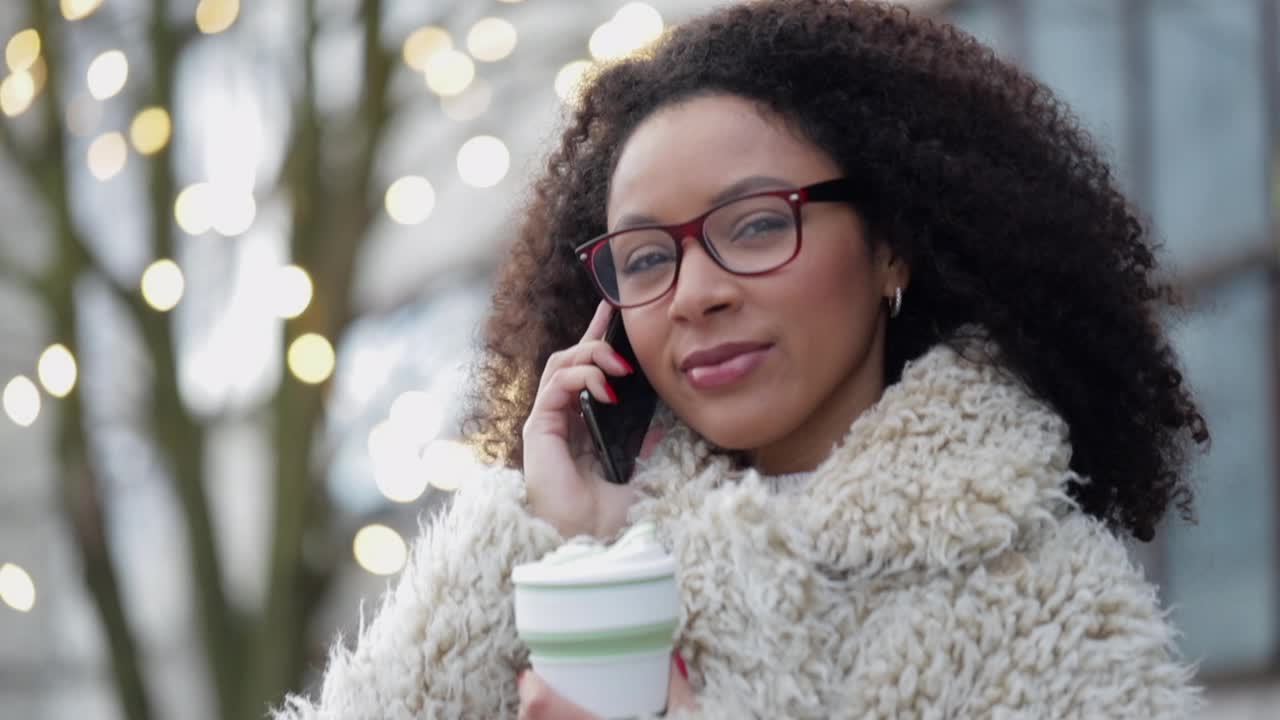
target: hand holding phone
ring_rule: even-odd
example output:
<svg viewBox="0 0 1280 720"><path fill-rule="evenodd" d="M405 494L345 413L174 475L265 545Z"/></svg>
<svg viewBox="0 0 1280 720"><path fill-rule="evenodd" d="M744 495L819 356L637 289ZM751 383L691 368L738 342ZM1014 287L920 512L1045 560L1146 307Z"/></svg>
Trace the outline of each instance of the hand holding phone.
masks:
<svg viewBox="0 0 1280 720"><path fill-rule="evenodd" d="M581 391L579 397L582 413L597 455L605 469L605 479L616 484L628 483L656 407L657 393L641 370L619 314L615 313L603 338L607 344L636 371L616 379L611 383L616 392L617 402L608 404L595 401L588 390Z"/></svg>
<svg viewBox="0 0 1280 720"><path fill-rule="evenodd" d="M611 405L617 395L610 385L634 372L634 365L629 365L603 340L613 309L602 301L579 343L551 355L543 371L533 406L523 428L523 466L529 505L532 511L555 526L565 538L586 533L603 539L612 537L625 523L627 510L637 499L635 491L628 486L606 482L604 465L597 459L581 409L580 393L585 389L598 403Z"/></svg>

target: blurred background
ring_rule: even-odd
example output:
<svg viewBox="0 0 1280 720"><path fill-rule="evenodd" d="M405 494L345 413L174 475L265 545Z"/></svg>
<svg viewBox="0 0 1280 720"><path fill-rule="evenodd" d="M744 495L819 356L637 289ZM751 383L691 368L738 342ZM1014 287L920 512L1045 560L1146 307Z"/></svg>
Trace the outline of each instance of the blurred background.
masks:
<svg viewBox="0 0 1280 720"><path fill-rule="evenodd" d="M312 688L335 633L352 630L399 570L420 518L437 511L478 466L458 437L457 414L489 285L531 178L554 141L583 69L641 48L669 25L722 2L698 0L8 0L0 5L0 144L0 718L257 718L287 691ZM1160 589L1210 692L1209 718L1274 718L1280 705L1280 383L1280 320L1277 149L1280 129L1280 11L1275 0L946 0L904 3L955 22L1049 84L1074 107L1165 244L1165 267L1190 299L1190 313L1168 319L1214 433L1213 451L1197 460L1199 525L1172 521L1137 556Z"/></svg>

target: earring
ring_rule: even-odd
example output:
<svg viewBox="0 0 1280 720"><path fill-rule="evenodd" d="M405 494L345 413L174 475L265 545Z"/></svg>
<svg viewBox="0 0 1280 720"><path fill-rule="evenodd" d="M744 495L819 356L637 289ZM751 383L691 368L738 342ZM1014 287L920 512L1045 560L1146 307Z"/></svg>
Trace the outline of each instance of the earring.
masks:
<svg viewBox="0 0 1280 720"><path fill-rule="evenodd" d="M903 300L903 287L899 287L895 289L893 297L890 302L889 316L891 319L897 317L901 311Z"/></svg>

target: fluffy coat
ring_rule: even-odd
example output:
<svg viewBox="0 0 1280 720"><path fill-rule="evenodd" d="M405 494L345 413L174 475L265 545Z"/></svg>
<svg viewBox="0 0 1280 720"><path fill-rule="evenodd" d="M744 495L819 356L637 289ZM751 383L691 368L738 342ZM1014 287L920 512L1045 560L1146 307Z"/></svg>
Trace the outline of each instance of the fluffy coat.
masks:
<svg viewBox="0 0 1280 720"><path fill-rule="evenodd" d="M738 470L682 424L675 423L633 480L644 496L630 516L651 518L677 562L683 605L677 640L699 697L699 709L680 718L1173 718L1191 715L1201 702L1155 594L1114 534L1078 509L1065 492L1067 483L1086 481L1072 474L1066 424L989 359L939 346L906 368L902 378L857 419L828 459L810 475L778 483ZM451 509L424 526L405 571L371 623L362 625L354 650L335 644L317 702L291 696L275 716L279 720L316 719L514 717L518 704L515 680L529 654L515 634L511 568L556 548L563 540L551 526L527 513L520 475L506 471L459 490Z"/></svg>

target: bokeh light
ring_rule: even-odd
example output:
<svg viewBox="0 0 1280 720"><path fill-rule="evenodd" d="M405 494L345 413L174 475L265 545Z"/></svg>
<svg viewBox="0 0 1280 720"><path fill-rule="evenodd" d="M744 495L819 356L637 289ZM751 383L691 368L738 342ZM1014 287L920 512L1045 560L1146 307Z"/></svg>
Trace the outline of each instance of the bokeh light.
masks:
<svg viewBox="0 0 1280 720"><path fill-rule="evenodd" d="M590 61L580 59L568 63L557 72L554 82L554 88L557 95L565 102L576 104L584 77L594 64Z"/></svg>
<svg viewBox="0 0 1280 720"><path fill-rule="evenodd" d="M308 384L320 384L331 376L335 363L335 354L332 346L326 338L313 332L298 336L290 345L287 354L287 361L290 371L301 381Z"/></svg>
<svg viewBox="0 0 1280 720"><path fill-rule="evenodd" d="M239 15L240 7L239 0L200 0L196 8L195 18L197 27L200 32L207 34L215 34L225 31L233 25Z"/></svg>
<svg viewBox="0 0 1280 720"><path fill-rule="evenodd" d="M72 135L79 137L86 137L96 129L102 118L102 104L88 95L83 93L75 95L69 102L66 111L66 122L68 130Z"/></svg>
<svg viewBox="0 0 1280 720"><path fill-rule="evenodd" d="M174 208L175 219L185 233L195 236L202 235L212 228L214 211L215 191L209 183L200 182L191 185L183 189L176 198Z"/></svg>
<svg viewBox="0 0 1280 720"><path fill-rule="evenodd" d="M16 424L22 427L28 427L33 424L38 417L41 407L41 399L36 385L26 376L20 375L10 380L3 391L2 402L6 415Z"/></svg>
<svg viewBox="0 0 1280 720"><path fill-rule="evenodd" d="M485 468L478 461L471 447L457 440L441 439L430 443L422 453L421 463L430 485L442 491L451 492L471 480L475 479L485 472Z"/></svg>
<svg viewBox="0 0 1280 720"><path fill-rule="evenodd" d="M10 607L21 612L28 612L35 606L36 588L30 575L18 565L10 563L4 563L0 568L0 600Z"/></svg>
<svg viewBox="0 0 1280 720"><path fill-rule="evenodd" d="M606 61L622 58L643 48L654 41L661 35L664 25L660 13L650 5L640 2L631 2L619 9L613 18L600 26L590 36L588 47L591 54L596 60Z"/></svg>
<svg viewBox="0 0 1280 720"><path fill-rule="evenodd" d="M41 41L38 32L34 29L27 28L14 34L6 44L5 53L6 62L10 70L14 72L29 70L39 57L41 49Z"/></svg>
<svg viewBox="0 0 1280 720"><path fill-rule="evenodd" d="M457 165L460 175L465 183L477 188L486 188L494 186L506 176L510 165L510 155L504 143L499 139L492 136L482 135L471 138L462 145L457 156Z"/></svg>
<svg viewBox="0 0 1280 720"><path fill-rule="evenodd" d="M514 50L518 37L516 28L507 20L495 17L488 17L478 20L469 30L466 41L468 51L477 61L494 62L507 58Z"/></svg>
<svg viewBox="0 0 1280 720"><path fill-rule="evenodd" d="M385 196L385 207L390 217L396 222L403 225L415 225L425 221L430 215L435 205L435 192L428 180L420 176L412 175L399 178L388 187Z"/></svg>
<svg viewBox="0 0 1280 720"><path fill-rule="evenodd" d="M445 419L445 410L443 400L435 394L415 390L401 393L392 403L389 413L389 420L393 425L403 428L421 444L433 439L442 430Z"/></svg>
<svg viewBox="0 0 1280 720"><path fill-rule="evenodd" d="M493 94L490 85L481 78L476 77L464 92L458 95L446 97L441 97L441 108L445 115L458 122L466 122L476 119L485 113L491 105Z"/></svg>
<svg viewBox="0 0 1280 720"><path fill-rule="evenodd" d="M213 202L211 219L213 229L225 237L234 237L242 234L252 227L257 211L256 202L251 192L214 186L211 198Z"/></svg>
<svg viewBox="0 0 1280 720"><path fill-rule="evenodd" d="M36 94L36 85L30 73L26 71L19 71L8 75L0 83L0 111L10 117L17 116L29 108Z"/></svg>
<svg viewBox="0 0 1280 720"><path fill-rule="evenodd" d="M144 300L152 308L162 312L170 310L180 302L185 290L185 279L182 271L176 263L169 259L160 259L150 264L141 276L140 287Z"/></svg>
<svg viewBox="0 0 1280 720"><path fill-rule="evenodd" d="M424 70L429 59L437 52L452 49L453 45L451 37L447 31L442 28L434 26L424 26L412 32L405 40L402 51L404 61L408 67L420 72Z"/></svg>
<svg viewBox="0 0 1280 720"><path fill-rule="evenodd" d="M90 144L87 154L87 159L90 172L96 179L104 181L113 178L123 170L127 162L128 146L122 134L117 132L110 132L99 136Z"/></svg>
<svg viewBox="0 0 1280 720"><path fill-rule="evenodd" d="M381 524L371 524L360 529L355 535L353 541L353 554L358 564L368 572L379 575L391 575L400 571L404 566L408 555L406 543L397 531Z"/></svg>
<svg viewBox="0 0 1280 720"><path fill-rule="evenodd" d="M113 97L122 90L127 80L129 68L127 58L121 50L110 50L100 54L91 61L87 71L87 82L91 94L95 99L103 100Z"/></svg>
<svg viewBox="0 0 1280 720"><path fill-rule="evenodd" d="M295 318L302 314L310 304L313 296L313 283L306 270L296 265L287 265L276 270L273 287L273 295L275 302L275 312L279 318Z"/></svg>
<svg viewBox="0 0 1280 720"><path fill-rule="evenodd" d="M103 0L61 0L60 6L61 12L64 18L70 21L79 20L89 16L101 6Z"/></svg>
<svg viewBox="0 0 1280 720"><path fill-rule="evenodd" d="M41 355L37 364L37 375L41 384L50 395L60 398L67 396L74 387L77 379L77 365L73 355L64 345L59 343L49 346Z"/></svg>
<svg viewBox="0 0 1280 720"><path fill-rule="evenodd" d="M161 150L169 141L171 134L171 121L168 113L163 107L149 107L140 111L134 118L130 127L130 138L134 147L140 154L151 155Z"/></svg>
<svg viewBox="0 0 1280 720"><path fill-rule="evenodd" d="M428 88L437 94L443 96L451 96L459 94L465 91L475 77L475 67L470 57L463 53L448 48L432 54L424 66L424 74Z"/></svg>

